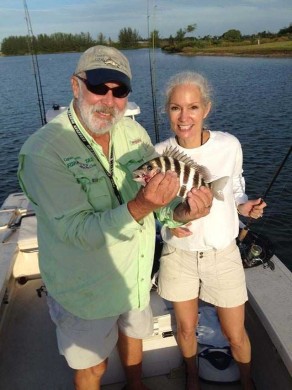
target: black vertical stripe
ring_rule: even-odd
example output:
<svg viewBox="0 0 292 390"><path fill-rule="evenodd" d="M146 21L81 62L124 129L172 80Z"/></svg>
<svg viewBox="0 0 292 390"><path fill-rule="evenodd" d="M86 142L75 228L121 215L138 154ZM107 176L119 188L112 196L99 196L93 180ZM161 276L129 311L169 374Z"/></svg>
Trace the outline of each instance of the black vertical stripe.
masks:
<svg viewBox="0 0 292 390"><path fill-rule="evenodd" d="M165 164L165 173L166 171L171 169L171 161L169 157L165 156L166 157L163 157Z"/></svg>
<svg viewBox="0 0 292 390"><path fill-rule="evenodd" d="M183 183L185 186L188 182L190 175L190 167L188 165L184 165L183 181Z"/></svg>
<svg viewBox="0 0 292 390"><path fill-rule="evenodd" d="M186 193L186 187L187 186L183 185L181 187L178 195L181 197L185 197Z"/></svg>
<svg viewBox="0 0 292 390"><path fill-rule="evenodd" d="M179 176L180 178L181 168L179 161L177 159L173 159L173 161L176 174L177 172L178 178Z"/></svg>
<svg viewBox="0 0 292 390"><path fill-rule="evenodd" d="M193 187L198 188L199 188L200 180L200 176L198 172L196 171L198 170L195 170L193 180Z"/></svg>

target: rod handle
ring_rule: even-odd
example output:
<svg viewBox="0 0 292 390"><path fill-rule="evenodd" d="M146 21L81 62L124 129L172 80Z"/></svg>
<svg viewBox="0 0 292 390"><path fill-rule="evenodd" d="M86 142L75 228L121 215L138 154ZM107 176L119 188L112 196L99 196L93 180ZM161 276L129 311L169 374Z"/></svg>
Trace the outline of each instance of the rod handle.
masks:
<svg viewBox="0 0 292 390"><path fill-rule="evenodd" d="M238 240L241 242L244 240L247 234L249 229L246 227L244 227L241 231L238 237Z"/></svg>

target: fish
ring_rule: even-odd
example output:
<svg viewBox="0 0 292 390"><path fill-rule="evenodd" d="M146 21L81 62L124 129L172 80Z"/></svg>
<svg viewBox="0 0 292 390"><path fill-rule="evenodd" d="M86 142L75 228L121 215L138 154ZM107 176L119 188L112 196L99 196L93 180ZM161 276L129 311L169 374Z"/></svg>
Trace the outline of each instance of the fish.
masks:
<svg viewBox="0 0 292 390"><path fill-rule="evenodd" d="M208 168L197 163L184 153L180 151L175 147L168 147L163 151L162 155L154 158L144 163L139 167L133 171L133 180L144 186L159 172L165 173L168 170L175 171L179 177L180 183L180 187L177 196L181 197L185 199L188 192L193 188L197 188L204 186L210 188L215 198L220 201L224 201L224 197L223 190L230 176L224 176L217 179L213 180Z"/></svg>

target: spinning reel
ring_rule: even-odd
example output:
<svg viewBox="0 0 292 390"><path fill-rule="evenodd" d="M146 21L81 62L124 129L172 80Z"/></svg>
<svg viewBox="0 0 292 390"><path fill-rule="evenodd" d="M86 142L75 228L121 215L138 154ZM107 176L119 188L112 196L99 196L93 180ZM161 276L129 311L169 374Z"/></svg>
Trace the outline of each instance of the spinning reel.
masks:
<svg viewBox="0 0 292 390"><path fill-rule="evenodd" d="M239 248L244 268L251 268L262 264L264 268L269 268L274 271L275 265L271 259L274 253L274 247L271 241L266 237L260 234L255 233L249 230L245 237L243 241L237 240L237 244Z"/></svg>

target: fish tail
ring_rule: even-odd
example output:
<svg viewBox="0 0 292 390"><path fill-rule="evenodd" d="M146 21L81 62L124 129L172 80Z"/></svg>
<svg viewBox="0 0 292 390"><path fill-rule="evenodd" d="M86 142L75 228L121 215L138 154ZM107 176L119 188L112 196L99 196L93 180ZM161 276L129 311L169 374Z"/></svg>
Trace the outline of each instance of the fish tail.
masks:
<svg viewBox="0 0 292 390"><path fill-rule="evenodd" d="M223 190L229 178L228 176L224 176L210 183L210 187L214 196L217 200L224 201L224 197Z"/></svg>

